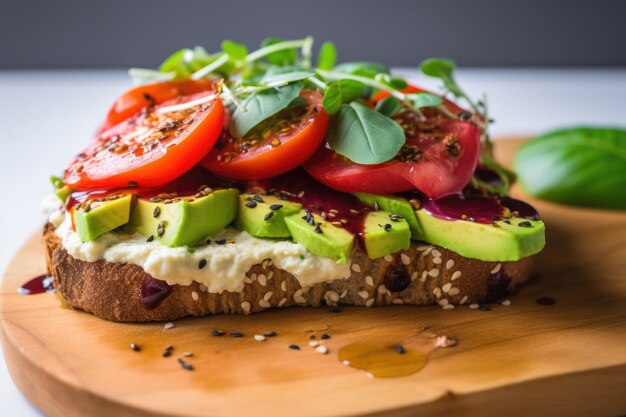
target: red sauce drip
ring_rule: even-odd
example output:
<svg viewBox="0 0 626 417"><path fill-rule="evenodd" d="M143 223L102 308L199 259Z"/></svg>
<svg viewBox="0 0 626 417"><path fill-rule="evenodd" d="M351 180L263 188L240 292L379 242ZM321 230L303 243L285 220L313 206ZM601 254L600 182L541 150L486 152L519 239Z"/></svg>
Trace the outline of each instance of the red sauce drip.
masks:
<svg viewBox="0 0 626 417"><path fill-rule="evenodd" d="M18 293L24 295L32 295L41 294L53 290L52 279L49 275L45 274L31 279L25 283L18 289Z"/></svg>
<svg viewBox="0 0 626 417"><path fill-rule="evenodd" d="M141 302L144 308L151 310L155 309L172 293L172 287L164 281L155 279L150 274L144 274L144 281L141 288Z"/></svg>
<svg viewBox="0 0 626 417"><path fill-rule="evenodd" d="M467 220L485 224L491 224L496 220L503 218L505 213L505 209L500 203L497 198L478 195L468 195L459 193L432 200L428 200L422 201L422 208L436 217L449 220Z"/></svg>
<svg viewBox="0 0 626 417"><path fill-rule="evenodd" d="M517 216L525 218L531 220L539 220L540 218L539 214L536 209L529 204L519 200L508 197L500 197L500 203L504 206L508 208L512 212L518 212Z"/></svg>

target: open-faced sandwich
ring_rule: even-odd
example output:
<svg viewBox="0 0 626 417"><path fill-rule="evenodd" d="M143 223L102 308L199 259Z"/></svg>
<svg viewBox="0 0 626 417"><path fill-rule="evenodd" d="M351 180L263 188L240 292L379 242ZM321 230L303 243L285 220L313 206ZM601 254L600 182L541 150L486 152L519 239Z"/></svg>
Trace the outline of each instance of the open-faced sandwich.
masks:
<svg viewBox="0 0 626 417"><path fill-rule="evenodd" d="M203 48L183 49L170 56L157 71L134 69L130 73L139 84L115 101L94 139L68 166L62 178L52 178L57 194L49 202L49 218L44 230L49 270L58 294L74 307L114 321L166 320L217 313L252 313L275 307L337 305L438 304L444 308L501 300L528 278L532 257L544 247L544 226L532 206L506 196L513 175L493 161L487 127L490 122L485 101L473 102L453 78L454 63L444 59L429 59L420 64L424 74L442 79L446 91L441 95L428 92L391 74L385 66L370 62L335 64L336 51L332 43L324 43L316 60L311 58L312 39L290 41L268 40L255 52L229 40L222 43L222 52L209 55Z"/></svg>

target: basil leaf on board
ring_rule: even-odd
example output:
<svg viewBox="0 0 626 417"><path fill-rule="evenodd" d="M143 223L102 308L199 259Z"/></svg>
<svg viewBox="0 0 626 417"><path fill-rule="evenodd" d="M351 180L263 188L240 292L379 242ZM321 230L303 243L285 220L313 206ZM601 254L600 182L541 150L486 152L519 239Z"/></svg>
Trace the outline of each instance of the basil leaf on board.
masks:
<svg viewBox="0 0 626 417"><path fill-rule="evenodd" d="M354 100L349 104L344 104L336 115L332 118L327 136L327 140L331 148L341 155L345 156L354 162L369 165L382 163L390 160L395 156L405 143L405 133L398 123L376 111Z"/></svg>
<svg viewBox="0 0 626 417"><path fill-rule="evenodd" d="M241 103L246 112L238 109L233 112L229 127L230 134L236 138L241 138L261 122L289 107L292 102L298 97L302 88L302 83L293 83L285 86L251 94Z"/></svg>
<svg viewBox="0 0 626 417"><path fill-rule="evenodd" d="M365 88L364 84L358 81L346 79L342 79L329 84L323 98L323 105L325 110L331 115L337 113L340 109L342 104L354 100L362 94Z"/></svg>
<svg viewBox="0 0 626 417"><path fill-rule="evenodd" d="M586 127L578 127L553 131L536 138L522 147L515 158L515 165L521 185L529 194L544 199L565 204L602 208L626 210L626 130L614 128Z"/></svg>
<svg viewBox="0 0 626 417"><path fill-rule="evenodd" d="M337 52L335 44L327 41L323 43L320 49L319 54L317 60L317 68L324 70L331 70L335 66L337 57Z"/></svg>
<svg viewBox="0 0 626 417"><path fill-rule="evenodd" d="M298 54L295 48L293 49L287 49L274 52L265 56L265 58L270 64L279 66L292 65L296 63ZM280 38L271 37L264 39L261 43L261 48L266 47L278 43L285 41Z"/></svg>
<svg viewBox="0 0 626 417"><path fill-rule="evenodd" d="M442 103L442 98L436 95L428 93L422 93L412 93L407 95L407 99L417 108L437 106Z"/></svg>
<svg viewBox="0 0 626 417"><path fill-rule="evenodd" d="M336 66L333 70L339 72L362 76L370 78L374 78L377 74L382 73L389 74L390 72L389 68L384 65L375 62L365 61L360 61L356 62L347 62Z"/></svg>
<svg viewBox="0 0 626 417"><path fill-rule="evenodd" d="M396 98L392 96L388 96L383 99L377 102L376 105L375 110L388 117L392 117L401 109L402 105L401 101Z"/></svg>

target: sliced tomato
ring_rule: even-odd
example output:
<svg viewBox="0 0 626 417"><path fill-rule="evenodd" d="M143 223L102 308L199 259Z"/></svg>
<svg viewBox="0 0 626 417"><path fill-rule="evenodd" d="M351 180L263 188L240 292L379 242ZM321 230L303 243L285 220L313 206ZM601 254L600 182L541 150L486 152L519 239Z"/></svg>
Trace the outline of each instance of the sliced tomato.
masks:
<svg viewBox="0 0 626 417"><path fill-rule="evenodd" d="M138 114L144 107L158 105L166 101L174 99L180 96L184 96L194 94L199 92L211 90L213 86L213 82L208 80L181 80L161 82L157 82L141 85L129 90L116 99L109 111L106 119L100 128L100 132L104 131L125 120Z"/></svg>
<svg viewBox="0 0 626 417"><path fill-rule="evenodd" d="M429 197L434 198L461 191L469 182L476 167L480 151L480 132L477 126L470 122L444 118L440 114L428 113L429 119L425 122L418 122L415 113L405 112L404 117L398 120L405 130L407 141L394 160L375 165L364 165L355 163L324 146L303 166L315 179L336 190L350 192L363 192L379 194L395 193L417 189Z"/></svg>
<svg viewBox="0 0 626 417"><path fill-rule="evenodd" d="M203 166L210 171L222 176L238 180L253 180L270 178L289 171L303 164L320 146L323 141L328 125L328 116L321 106L322 96L317 90L303 90L301 95L308 103L306 107L299 109L289 109L275 116L255 129L250 135L242 139L234 139L229 133L226 125L216 146L202 162Z"/></svg>
<svg viewBox="0 0 626 417"><path fill-rule="evenodd" d="M151 187L167 184L190 169L200 161L213 146L222 130L224 114L223 104L219 98L211 100L204 104L192 105L191 101L207 99L214 93L210 91L173 99L158 106L145 107L143 111L103 132L72 162L65 172L65 183L77 190L103 189L132 186ZM175 109L166 107L187 103L187 107Z"/></svg>

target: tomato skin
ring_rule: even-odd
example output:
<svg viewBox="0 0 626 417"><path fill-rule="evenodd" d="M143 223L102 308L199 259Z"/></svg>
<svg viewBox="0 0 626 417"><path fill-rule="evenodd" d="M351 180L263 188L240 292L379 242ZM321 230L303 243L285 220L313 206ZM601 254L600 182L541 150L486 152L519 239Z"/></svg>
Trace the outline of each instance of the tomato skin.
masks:
<svg viewBox="0 0 626 417"><path fill-rule="evenodd" d="M153 105L157 105L182 95L183 96L189 95L212 89L214 82L207 80L180 80L150 83L138 86L127 91L115 100L109 111L105 120L98 131L102 132L135 115L147 106Z"/></svg>
<svg viewBox="0 0 626 417"><path fill-rule="evenodd" d="M301 165L315 153L323 142L326 131L328 127L329 117L321 105L321 94L313 91L303 93L311 105L315 108L316 113L310 121L304 122L294 128L295 134L281 141L280 146L272 147L269 141L251 149L246 153L240 154L228 162L223 162L219 157L228 147L220 149L214 148L200 163L208 170L218 175L228 178L247 181L271 178L289 171ZM221 140L226 143L230 138L226 125ZM229 118L228 114L225 118Z"/></svg>
<svg viewBox="0 0 626 417"><path fill-rule="evenodd" d="M65 172L64 182L74 190L83 191L98 189L122 188L131 185L142 187L157 187L168 183L179 177L198 163L211 149L222 130L224 114L224 108L220 99L215 99L208 107L197 106L184 115L192 120L188 123L169 128L162 128L172 120L168 112L159 120L156 112L159 108L184 101L190 101L213 93L209 91L166 102L120 123L102 133L73 161ZM110 151L108 146L114 146L121 150ZM158 122L160 125L150 125ZM138 131L143 133L135 135Z"/></svg>
<svg viewBox="0 0 626 417"><path fill-rule="evenodd" d="M375 165L367 165L357 164L338 154L326 147L322 147L304 166L305 170L317 180L334 189L347 192L364 192L378 194L396 193L418 189L429 197L434 198L461 191L470 180L476 167L480 151L480 131L474 123L448 119L444 119L437 124L444 135L452 135L458 139L459 151L458 156L441 157L446 151L444 141L431 141L414 138L407 139L407 144L417 146L423 150L423 156L418 162L405 162L394 160Z"/></svg>

